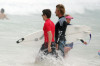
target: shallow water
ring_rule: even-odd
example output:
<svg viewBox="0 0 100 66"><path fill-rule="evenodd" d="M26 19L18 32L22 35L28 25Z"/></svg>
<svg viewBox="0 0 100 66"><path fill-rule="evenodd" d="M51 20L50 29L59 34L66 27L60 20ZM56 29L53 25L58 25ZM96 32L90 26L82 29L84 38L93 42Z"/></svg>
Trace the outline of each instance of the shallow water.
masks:
<svg viewBox="0 0 100 66"><path fill-rule="evenodd" d="M69 53L66 58L60 61L55 59L56 58L48 57L46 61L42 61L44 62L38 64L34 64L34 61L37 55L38 51L39 51L37 47L39 45L35 45L33 42L33 46L24 45L16 44L16 40L17 40L22 37L33 32L40 30L42 30L42 29L44 22L41 16L41 14L26 15L8 15L9 19L10 20L0 20L0 66L48 66L46 65L51 66L81 66L79 65L84 66L100 66L100 55L99 57L98 52L100 49L100 44L99 46L100 40L100 22L99 18L100 16L99 10L94 11L90 11L86 10L85 14L81 14L75 13L77 14L71 14L74 18L71 23L73 24L84 25L90 26L92 29L92 38L91 42L87 45L84 45L80 42L76 42L74 43L74 47ZM51 19L54 23L56 23L58 19L54 14ZM94 16L95 15L97 16Z"/></svg>

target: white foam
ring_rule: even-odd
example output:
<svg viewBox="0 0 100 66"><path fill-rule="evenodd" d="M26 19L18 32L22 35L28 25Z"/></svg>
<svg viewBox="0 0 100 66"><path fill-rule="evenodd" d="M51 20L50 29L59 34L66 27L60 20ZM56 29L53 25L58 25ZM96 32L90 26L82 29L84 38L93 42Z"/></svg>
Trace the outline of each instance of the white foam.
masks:
<svg viewBox="0 0 100 66"><path fill-rule="evenodd" d="M99 6L100 8L100 0L94 0L96 1L92 0L85 0L87 1L81 0L59 0L61 1L55 0L42 0L44 1L40 0L0 0L0 8L4 8L5 9L7 14L16 15L25 15L34 14L38 14L42 12L42 10L47 8L52 9L50 10L54 13L56 5L59 3L64 4L64 5L66 8L66 12L68 13L72 12L70 13L84 13L85 11L85 9L93 10L98 9L100 9Z"/></svg>

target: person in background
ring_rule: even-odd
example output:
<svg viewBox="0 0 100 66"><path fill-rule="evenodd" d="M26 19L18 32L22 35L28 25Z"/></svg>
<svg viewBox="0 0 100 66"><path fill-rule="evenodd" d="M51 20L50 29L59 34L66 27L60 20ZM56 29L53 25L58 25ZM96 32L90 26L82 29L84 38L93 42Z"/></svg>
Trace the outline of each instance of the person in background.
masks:
<svg viewBox="0 0 100 66"><path fill-rule="evenodd" d="M8 19L6 15L4 14L5 10L2 8L0 11L0 19Z"/></svg>
<svg viewBox="0 0 100 66"><path fill-rule="evenodd" d="M64 50L65 56L73 47L73 42L69 44L65 44ZM68 24L68 25L72 25L70 24L71 20L72 19L74 18L69 15L65 15L66 20ZM80 39L81 42L86 45L88 43L86 42L82 39Z"/></svg>

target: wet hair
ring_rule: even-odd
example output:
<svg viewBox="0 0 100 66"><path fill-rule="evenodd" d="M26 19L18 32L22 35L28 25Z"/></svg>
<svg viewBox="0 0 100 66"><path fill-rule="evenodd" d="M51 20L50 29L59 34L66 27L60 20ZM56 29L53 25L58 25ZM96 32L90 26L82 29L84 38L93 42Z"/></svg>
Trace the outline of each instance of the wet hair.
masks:
<svg viewBox="0 0 100 66"><path fill-rule="evenodd" d="M1 12L2 13L4 13L4 9L2 7Z"/></svg>
<svg viewBox="0 0 100 66"><path fill-rule="evenodd" d="M46 15L48 17L46 18L51 18L51 13L50 9L45 9L42 11L43 15Z"/></svg>
<svg viewBox="0 0 100 66"><path fill-rule="evenodd" d="M60 4L59 3L56 7L60 12L63 16L65 13L65 9L64 5Z"/></svg>

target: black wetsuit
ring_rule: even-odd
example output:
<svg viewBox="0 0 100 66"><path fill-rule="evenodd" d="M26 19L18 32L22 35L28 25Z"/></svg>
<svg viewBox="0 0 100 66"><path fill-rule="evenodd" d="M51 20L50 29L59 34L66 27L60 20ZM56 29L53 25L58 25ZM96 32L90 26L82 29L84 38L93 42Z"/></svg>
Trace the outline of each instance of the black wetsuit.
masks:
<svg viewBox="0 0 100 66"><path fill-rule="evenodd" d="M55 25L55 42L56 42L56 44L59 44L59 42L60 40L67 40L65 39L65 32L66 32L67 25L71 25L66 22L66 18L63 16L59 18L58 22L56 23L56 25ZM63 38L62 37L63 37ZM61 39L62 38L62 39Z"/></svg>
<svg viewBox="0 0 100 66"><path fill-rule="evenodd" d="M63 57L64 55L64 47L66 39L65 38L65 34L67 27L67 25L71 25L70 24L66 22L66 19L63 15L62 18L61 16L55 26L55 43L58 44L58 49L61 50L62 54Z"/></svg>
<svg viewBox="0 0 100 66"><path fill-rule="evenodd" d="M61 16L55 26L55 43L58 44L58 49L61 50L62 54L63 57L64 55L64 47L67 46L66 42L65 33L68 25L72 25L68 23L67 23L66 19L63 15L62 18ZM81 39L80 41L83 43L84 43L84 40ZM73 43L72 44L73 46Z"/></svg>

